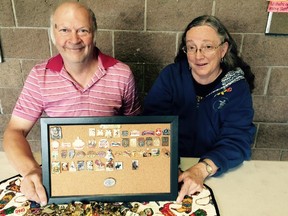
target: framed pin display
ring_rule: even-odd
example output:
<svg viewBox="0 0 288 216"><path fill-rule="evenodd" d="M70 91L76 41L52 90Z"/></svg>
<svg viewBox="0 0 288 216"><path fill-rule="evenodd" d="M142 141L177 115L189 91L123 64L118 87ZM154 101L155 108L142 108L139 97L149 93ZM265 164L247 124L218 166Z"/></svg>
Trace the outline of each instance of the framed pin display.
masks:
<svg viewBox="0 0 288 216"><path fill-rule="evenodd" d="M100 201L111 202L144 201L176 200L178 190L178 117L174 116L119 116L115 117L93 117L59 118L41 118L40 122L41 128L42 161L43 177L43 184L46 189L49 203L66 203L76 201Z"/></svg>

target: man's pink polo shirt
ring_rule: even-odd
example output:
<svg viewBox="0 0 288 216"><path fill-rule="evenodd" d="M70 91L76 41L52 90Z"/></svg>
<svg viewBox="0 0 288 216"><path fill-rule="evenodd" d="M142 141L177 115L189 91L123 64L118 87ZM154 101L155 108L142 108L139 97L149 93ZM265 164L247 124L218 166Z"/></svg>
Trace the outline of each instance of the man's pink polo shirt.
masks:
<svg viewBox="0 0 288 216"><path fill-rule="evenodd" d="M135 85L134 77L128 65L125 64L109 56L105 55L98 50L98 68L95 68L95 73L90 82L84 89L76 82L72 79L63 66L63 61L62 56L58 55L41 64L36 65L31 71L27 78L22 91L19 97L12 114L31 121L36 121L41 116L43 112L48 116L53 117L68 117L91 116L137 115L140 114L140 105Z"/></svg>

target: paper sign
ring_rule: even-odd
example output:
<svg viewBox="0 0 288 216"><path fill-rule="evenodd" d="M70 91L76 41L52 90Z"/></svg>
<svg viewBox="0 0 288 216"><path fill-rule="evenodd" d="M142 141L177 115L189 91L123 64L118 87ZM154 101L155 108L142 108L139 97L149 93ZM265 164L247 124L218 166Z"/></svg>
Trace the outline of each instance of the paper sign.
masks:
<svg viewBox="0 0 288 216"><path fill-rule="evenodd" d="M288 11L288 0L286 1L279 1L275 2L277 1L273 2L275 1L270 1L268 8L268 12L278 12L287 13Z"/></svg>

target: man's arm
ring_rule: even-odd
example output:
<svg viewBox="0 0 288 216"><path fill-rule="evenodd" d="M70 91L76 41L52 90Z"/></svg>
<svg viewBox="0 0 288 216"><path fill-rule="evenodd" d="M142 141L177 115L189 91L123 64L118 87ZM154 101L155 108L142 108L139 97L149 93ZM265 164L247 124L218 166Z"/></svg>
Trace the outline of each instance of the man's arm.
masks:
<svg viewBox="0 0 288 216"><path fill-rule="evenodd" d="M40 166L34 158L29 144L26 137L33 126L35 122L31 121L12 115L11 119L4 133L4 138L3 147L9 161L14 167L23 177L21 184L21 192L25 195L27 199L35 201L42 204L42 205L46 205L47 201L46 194L45 190L42 184L42 170Z"/></svg>
<svg viewBox="0 0 288 216"><path fill-rule="evenodd" d="M24 176L33 168L39 167L39 165L34 158L29 144L26 137L33 126L34 122L29 121L16 116L12 116L10 121L8 124L4 134L3 148L9 161L20 174Z"/></svg>

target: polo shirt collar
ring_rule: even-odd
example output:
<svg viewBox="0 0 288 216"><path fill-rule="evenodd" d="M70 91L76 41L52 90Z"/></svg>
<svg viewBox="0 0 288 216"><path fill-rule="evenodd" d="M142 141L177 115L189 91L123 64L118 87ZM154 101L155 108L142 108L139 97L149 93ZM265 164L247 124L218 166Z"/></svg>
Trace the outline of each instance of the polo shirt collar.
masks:
<svg viewBox="0 0 288 216"><path fill-rule="evenodd" d="M116 64L119 61L114 58L110 56L104 54L96 47L95 51L99 61L97 62L101 62L105 70L110 67ZM63 59L61 55L59 54L49 59L46 66L46 69L51 69L49 70L60 72L62 69L64 65Z"/></svg>

